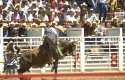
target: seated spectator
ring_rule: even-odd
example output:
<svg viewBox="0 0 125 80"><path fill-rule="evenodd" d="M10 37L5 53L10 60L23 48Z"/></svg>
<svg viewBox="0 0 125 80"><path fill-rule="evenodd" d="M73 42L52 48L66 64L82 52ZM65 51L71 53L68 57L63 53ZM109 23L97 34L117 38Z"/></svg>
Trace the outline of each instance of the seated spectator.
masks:
<svg viewBox="0 0 125 80"><path fill-rule="evenodd" d="M47 27L47 25L43 22L44 23L40 23L39 27L42 28Z"/></svg>
<svg viewBox="0 0 125 80"><path fill-rule="evenodd" d="M2 21L3 20L2 9L0 11L0 21Z"/></svg>
<svg viewBox="0 0 125 80"><path fill-rule="evenodd" d="M28 8L33 11L34 10L38 11L39 9L38 10L38 5L37 1L32 1L32 5Z"/></svg>
<svg viewBox="0 0 125 80"><path fill-rule="evenodd" d="M58 11L55 11L54 23L55 22L57 22L57 24L60 20L58 13Z"/></svg>
<svg viewBox="0 0 125 80"><path fill-rule="evenodd" d="M67 15L66 16L66 21L71 22L76 20L75 17L74 11L71 10L69 14Z"/></svg>
<svg viewBox="0 0 125 80"><path fill-rule="evenodd" d="M7 21L11 21L11 16L9 15L7 10L3 10L3 15L2 13L3 17L3 20Z"/></svg>
<svg viewBox="0 0 125 80"><path fill-rule="evenodd" d="M43 7L43 9L39 11L38 18L41 22L42 21L48 22L49 20L47 13L46 15L46 11Z"/></svg>
<svg viewBox="0 0 125 80"><path fill-rule="evenodd" d="M0 6L3 6L3 2L4 1L0 0Z"/></svg>
<svg viewBox="0 0 125 80"><path fill-rule="evenodd" d="M77 20L72 22L74 23L71 25L73 29L74 28L79 28L79 24Z"/></svg>
<svg viewBox="0 0 125 80"><path fill-rule="evenodd" d="M49 21L49 22L53 22L55 17L55 13L53 9L51 9L48 15Z"/></svg>
<svg viewBox="0 0 125 80"><path fill-rule="evenodd" d="M116 17L115 16L112 20L111 25L110 23L109 27L114 28L118 28L119 27L118 24L118 18Z"/></svg>
<svg viewBox="0 0 125 80"><path fill-rule="evenodd" d="M32 11L29 9L27 14L26 15L27 19L25 20L29 21L33 21L33 17L34 18L32 14Z"/></svg>
<svg viewBox="0 0 125 80"><path fill-rule="evenodd" d="M19 9L18 11L17 7L14 11L14 12L11 17L11 20L14 21L19 21L20 19Z"/></svg>
<svg viewBox="0 0 125 80"><path fill-rule="evenodd" d="M94 21L96 19L98 19L95 13L94 14L94 10L91 8L89 11L88 15L88 19L91 19L89 20Z"/></svg>
<svg viewBox="0 0 125 80"><path fill-rule="evenodd" d="M61 25L65 28L71 28L71 26L69 22L64 19Z"/></svg>
<svg viewBox="0 0 125 80"><path fill-rule="evenodd" d="M122 9L120 8L116 8L114 12L122 12Z"/></svg>
<svg viewBox="0 0 125 80"><path fill-rule="evenodd" d="M78 6L76 2L74 2L71 8L72 9L73 9L76 14L76 11L80 11L79 12L81 11L79 6Z"/></svg>
<svg viewBox="0 0 125 80"><path fill-rule="evenodd" d="M9 27L7 23L4 23L2 27L3 29L3 37L7 37L8 33L8 27Z"/></svg>
<svg viewBox="0 0 125 80"><path fill-rule="evenodd" d="M20 26L18 29L18 36L21 37L26 37L27 35L27 27L26 23L24 23L21 25Z"/></svg>
<svg viewBox="0 0 125 80"><path fill-rule="evenodd" d="M31 28L37 28L38 26L35 22L31 24Z"/></svg>
<svg viewBox="0 0 125 80"><path fill-rule="evenodd" d="M79 21L80 21L80 12L78 11L76 11L75 15L75 19Z"/></svg>
<svg viewBox="0 0 125 80"><path fill-rule="evenodd" d="M22 12L27 13L27 9L28 11L29 6L27 1L23 0L21 3L20 7L20 11L24 11Z"/></svg>
<svg viewBox="0 0 125 80"><path fill-rule="evenodd" d="M12 21L9 25L8 29L8 33L7 37L14 37L15 35L14 26L15 28L15 23L13 22Z"/></svg>

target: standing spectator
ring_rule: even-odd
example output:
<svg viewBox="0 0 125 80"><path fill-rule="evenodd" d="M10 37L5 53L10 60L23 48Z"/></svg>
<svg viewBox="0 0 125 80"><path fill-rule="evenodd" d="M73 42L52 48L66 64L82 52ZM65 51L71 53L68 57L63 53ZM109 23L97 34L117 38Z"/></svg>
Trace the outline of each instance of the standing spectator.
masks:
<svg viewBox="0 0 125 80"><path fill-rule="evenodd" d="M101 21L105 21L107 12L108 11L107 6L107 5L109 2L109 0L100 0L98 1L99 11L99 20ZM103 16L103 20L102 18Z"/></svg>
<svg viewBox="0 0 125 80"><path fill-rule="evenodd" d="M117 7L117 0L110 0L109 5L108 3L109 7L108 5L109 8L108 11L110 12L114 12Z"/></svg>
<svg viewBox="0 0 125 80"><path fill-rule="evenodd" d="M121 29L122 27L123 35L125 35L125 19L123 19L121 24L120 25Z"/></svg>
<svg viewBox="0 0 125 80"><path fill-rule="evenodd" d="M86 20L88 15L87 5L84 1L81 5L81 8L80 19L82 21Z"/></svg>
<svg viewBox="0 0 125 80"><path fill-rule="evenodd" d="M94 8L92 9L96 10L96 5L94 0L88 0L84 1L86 2L89 8Z"/></svg>
<svg viewBox="0 0 125 80"><path fill-rule="evenodd" d="M97 22L93 21L92 24L91 28L90 26L90 31L89 35L91 36L95 35L95 32L94 31L98 25Z"/></svg>
<svg viewBox="0 0 125 80"><path fill-rule="evenodd" d="M118 28L119 27L118 22L118 18L116 17L115 16L112 20L112 21L109 27L114 28Z"/></svg>
<svg viewBox="0 0 125 80"><path fill-rule="evenodd" d="M87 21L80 27L84 28L84 36L89 36L90 32L90 28L92 25L92 24L91 20L87 19L89 20L85 20Z"/></svg>

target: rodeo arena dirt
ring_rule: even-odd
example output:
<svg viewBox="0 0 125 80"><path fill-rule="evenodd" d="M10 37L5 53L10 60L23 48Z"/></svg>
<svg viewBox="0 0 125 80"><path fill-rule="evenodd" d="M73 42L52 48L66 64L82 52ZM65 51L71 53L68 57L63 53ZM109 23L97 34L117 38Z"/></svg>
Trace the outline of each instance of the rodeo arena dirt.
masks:
<svg viewBox="0 0 125 80"><path fill-rule="evenodd" d="M92 72L94 73L60 73L56 74L56 75L51 73L45 74L36 74L32 73L34 74L29 74L27 73L23 75L0 75L1 79L0 77L0 80L19 80L18 76L19 77L24 77L25 79L23 80L125 80L125 73L113 72L96 72L98 73Z"/></svg>

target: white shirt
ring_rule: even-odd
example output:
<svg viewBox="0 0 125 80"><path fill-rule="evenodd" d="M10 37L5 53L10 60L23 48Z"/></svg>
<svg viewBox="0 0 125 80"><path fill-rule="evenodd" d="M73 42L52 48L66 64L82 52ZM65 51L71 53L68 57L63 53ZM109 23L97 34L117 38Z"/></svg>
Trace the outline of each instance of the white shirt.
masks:
<svg viewBox="0 0 125 80"><path fill-rule="evenodd" d="M108 0L99 0L99 3L105 3L103 4L107 3Z"/></svg>
<svg viewBox="0 0 125 80"><path fill-rule="evenodd" d="M3 17L1 13L0 16L0 20L3 20Z"/></svg>
<svg viewBox="0 0 125 80"><path fill-rule="evenodd" d="M3 4L3 1L1 0L0 1L0 6L4 5Z"/></svg>
<svg viewBox="0 0 125 80"><path fill-rule="evenodd" d="M56 28L50 27L51 28L47 28L47 32L48 32L46 36L47 36L52 39L54 39L58 37L59 37L59 32Z"/></svg>

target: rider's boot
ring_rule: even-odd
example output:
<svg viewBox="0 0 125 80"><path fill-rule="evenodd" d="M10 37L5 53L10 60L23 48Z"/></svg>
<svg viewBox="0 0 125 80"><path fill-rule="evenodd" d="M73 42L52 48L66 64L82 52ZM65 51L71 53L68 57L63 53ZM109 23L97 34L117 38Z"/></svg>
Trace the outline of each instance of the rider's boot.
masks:
<svg viewBox="0 0 125 80"><path fill-rule="evenodd" d="M49 56L49 61L48 65L51 66L49 65L53 64L54 61L55 63L55 58L54 60L53 56L51 56L53 57Z"/></svg>

